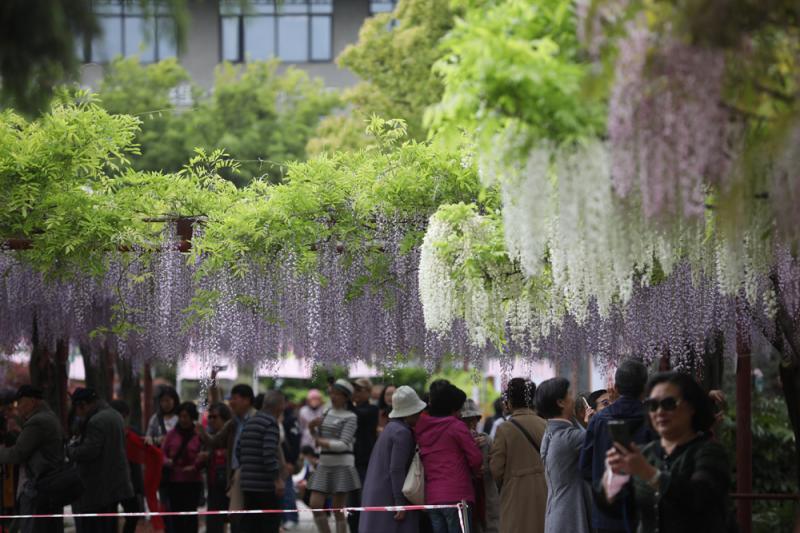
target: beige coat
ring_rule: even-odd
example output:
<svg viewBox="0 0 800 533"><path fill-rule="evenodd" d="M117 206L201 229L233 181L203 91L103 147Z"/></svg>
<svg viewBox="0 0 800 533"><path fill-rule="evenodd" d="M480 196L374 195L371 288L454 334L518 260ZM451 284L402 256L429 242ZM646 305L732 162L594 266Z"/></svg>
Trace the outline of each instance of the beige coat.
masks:
<svg viewBox="0 0 800 533"><path fill-rule="evenodd" d="M547 498L547 490L543 463L539 454L520 430L508 420L499 426L490 453L490 468L492 476L501 488L500 494L501 498L500 529L501 533L543 533ZM529 409L516 409L510 416L530 433L537 445L541 446L542 439L546 428L546 422Z"/></svg>

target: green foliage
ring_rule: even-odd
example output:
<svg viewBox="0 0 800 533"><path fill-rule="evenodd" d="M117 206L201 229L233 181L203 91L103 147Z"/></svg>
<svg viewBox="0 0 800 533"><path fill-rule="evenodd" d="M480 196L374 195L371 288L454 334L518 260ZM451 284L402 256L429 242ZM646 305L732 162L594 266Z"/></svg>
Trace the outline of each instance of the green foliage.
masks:
<svg viewBox="0 0 800 533"><path fill-rule="evenodd" d="M474 167L463 163L460 157L443 152L427 144L406 140L403 121L385 121L374 117L369 130L377 137L376 145L356 152L320 156L304 163L290 163L284 183L272 186L257 180L241 191L233 203L218 211L209 212L205 232L194 248L196 254L205 254L207 269L227 268L240 274L254 262L268 264L282 252L291 251L305 269L312 271L317 267L316 247L319 243L330 241L340 244L346 256L366 257L367 264L375 267L373 279L385 276L385 263L380 260L384 253L375 236L378 217L407 221L424 220L444 202L477 200L482 190ZM408 237L408 248L419 244L422 235L410 230Z"/></svg>
<svg viewBox="0 0 800 533"><path fill-rule="evenodd" d="M0 102L15 107L23 113L36 114L45 111L53 96L55 87L68 79L76 78L78 73L80 46L75 45L81 40L92 40L100 31L90 0L11 0L5 3L0 13L0 78L2 82L0 93ZM166 4L175 22L175 40L181 49L188 24L187 0L160 0ZM145 15L151 13L154 0L137 0Z"/></svg>
<svg viewBox="0 0 800 533"><path fill-rule="evenodd" d="M451 143L459 143L464 131L476 133L481 146L487 146L492 137L512 125L526 133L530 140L570 141L577 138L592 137L602 132L605 124L605 112L602 100L589 95L588 86L590 67L577 40L573 3L569 0L544 0L533 3L527 0L496 0L472 3L453 29L441 43L446 54L434 67L443 77L445 88L442 101L433 108L426 117L436 133Z"/></svg>
<svg viewBox="0 0 800 533"><path fill-rule="evenodd" d="M39 120L29 122L10 110L0 114L0 186L6 197L4 208L0 213L0 235L11 237L29 237L34 241L35 251L25 252L33 261L49 268L58 268L61 260L81 257L92 272L98 269L105 251L131 242L124 228L128 223L126 213L117 209L113 201L104 193L109 186L111 177L121 175L126 161L136 150L133 140L138 127L138 120L130 116L112 116L87 98L83 102L58 104Z"/></svg>
<svg viewBox="0 0 800 533"><path fill-rule="evenodd" d="M442 93L442 85L438 77L431 69L432 65L443 56L437 45L440 39L452 28L457 11L451 7L448 0L401 0L393 13L380 14L366 20L360 31L358 43L348 46L338 59L340 65L353 71L362 81L345 93L343 98L352 108L348 117L330 117L324 120L308 148L310 153L335 150L345 150L364 145L371 140L363 134L365 122L373 115L403 119L408 125L409 138L423 141L428 134L423 124L423 115L427 107L439 101Z"/></svg>
<svg viewBox="0 0 800 533"><path fill-rule="evenodd" d="M753 492L758 493L788 494L797 492L796 480L795 448L794 435L788 423L785 404L780 397L759 396L754 399L752 412ZM757 532L790 531L794 520L794 507L791 503L781 504L770 501L755 501L753 505L753 514L754 530ZM719 437L729 451L731 459L735 457L736 421L735 409L730 408ZM733 467L733 480L736 472L735 461L731 460Z"/></svg>
<svg viewBox="0 0 800 533"><path fill-rule="evenodd" d="M304 71L290 67L280 74L277 60L266 62L251 62L242 70L227 62L217 67L215 88L208 98L196 87L192 89L194 104L190 109L175 109L170 99L170 90L190 80L185 70L173 60L142 66L136 58L116 59L107 71L99 89L100 99L111 112L137 114L143 121L141 133L137 140L142 145L142 155L134 159L134 167L143 170L177 172L198 147L210 152L221 148L241 163L238 172L223 175L242 186L256 177L278 182L285 173L287 161L304 160L306 145L321 117L329 113L338 103L338 96L324 89L321 79L311 80Z"/></svg>
<svg viewBox="0 0 800 533"><path fill-rule="evenodd" d="M190 80L188 73L174 58L150 64L141 64L136 56L127 58L116 58L107 67L98 89L98 95L103 107L113 114L127 114L136 116L143 122L136 142L141 146L141 154L133 160L135 168L146 170L176 171L186 162L193 147L187 149L185 142L186 118L176 113L170 94L173 89ZM199 91L195 88L195 96L199 99Z"/></svg>

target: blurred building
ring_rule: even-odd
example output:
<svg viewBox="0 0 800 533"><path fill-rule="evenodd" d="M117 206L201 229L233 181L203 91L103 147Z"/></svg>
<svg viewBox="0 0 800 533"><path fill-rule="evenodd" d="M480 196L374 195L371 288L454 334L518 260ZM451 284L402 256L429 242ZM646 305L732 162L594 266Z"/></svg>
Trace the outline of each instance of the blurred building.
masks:
<svg viewBox="0 0 800 533"><path fill-rule="evenodd" d="M347 45L357 41L359 29L366 18L376 13L392 11L397 0L247 0L188 0L189 22L184 52L177 54L174 36L174 22L165 4L154 1L146 12L140 1L120 0L93 0L93 7L103 34L92 41L82 40L76 44L84 62L81 80L87 85L94 85L102 76L103 66L117 55L128 56L137 55L146 63L177 56L196 84L207 89L213 86L215 66L224 60L239 63L276 57L285 65L293 65L323 79L328 87L345 87L355 83L355 77L348 71L337 66L334 60Z"/></svg>

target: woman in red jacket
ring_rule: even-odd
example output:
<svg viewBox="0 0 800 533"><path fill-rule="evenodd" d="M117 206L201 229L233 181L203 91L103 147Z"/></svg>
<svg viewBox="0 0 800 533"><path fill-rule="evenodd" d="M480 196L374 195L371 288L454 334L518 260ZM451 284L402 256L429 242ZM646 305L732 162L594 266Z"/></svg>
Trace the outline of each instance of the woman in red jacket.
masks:
<svg viewBox="0 0 800 533"><path fill-rule="evenodd" d="M465 500L470 506L474 506L476 499L473 486L473 477L481 477L483 460L481 451L466 425L459 420L458 415L466 397L465 393L450 383L439 381L431 385L430 396L429 416L421 418L415 428L415 432L425 475L425 504L434 505L456 504ZM461 531L457 509L429 510L433 533L457 533ZM470 520L470 513L466 512L465 520Z"/></svg>

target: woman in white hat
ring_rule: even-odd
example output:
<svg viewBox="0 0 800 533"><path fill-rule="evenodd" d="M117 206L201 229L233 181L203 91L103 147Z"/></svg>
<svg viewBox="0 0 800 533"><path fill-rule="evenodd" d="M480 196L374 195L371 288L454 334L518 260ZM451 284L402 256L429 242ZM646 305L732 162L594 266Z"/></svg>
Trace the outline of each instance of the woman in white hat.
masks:
<svg viewBox="0 0 800 533"><path fill-rule="evenodd" d="M307 487L311 491L310 506L314 509L323 508L327 497L331 496L333 508L340 508L346 505L348 493L362 487L354 461L354 444L357 427L357 416L349 408L354 390L352 385L347 380L339 379L332 384L330 391L331 408L325 412L321 418L316 419L309 424L309 428L320 451L319 463ZM330 529L326 513L315 513L314 520L320 533L329 533ZM336 533L347 533L348 529L344 513L335 513Z"/></svg>
<svg viewBox="0 0 800 533"><path fill-rule="evenodd" d="M377 440L371 456L362 494L362 505L366 507L375 506L401 506L410 504L401 491L415 451L415 443L412 430L426 406L411 387L401 386L394 392L392 410L389 415L389 421ZM395 513L385 512L364 512L360 519L359 533L417 533L419 528L419 518L415 512L409 513L401 511Z"/></svg>

